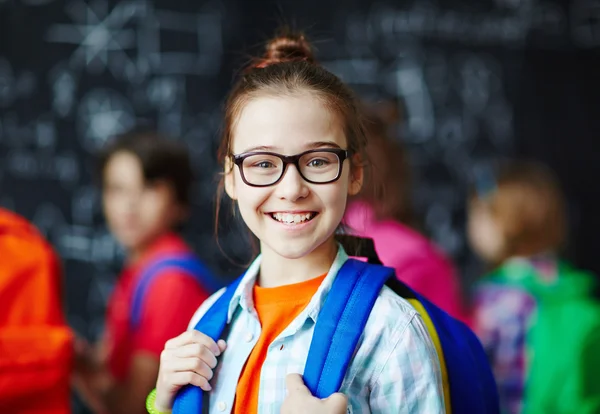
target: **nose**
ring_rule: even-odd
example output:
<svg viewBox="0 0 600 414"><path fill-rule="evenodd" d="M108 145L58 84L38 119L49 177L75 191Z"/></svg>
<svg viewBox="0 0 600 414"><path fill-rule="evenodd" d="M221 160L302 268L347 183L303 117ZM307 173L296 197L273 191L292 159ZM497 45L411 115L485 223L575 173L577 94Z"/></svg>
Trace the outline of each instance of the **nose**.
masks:
<svg viewBox="0 0 600 414"><path fill-rule="evenodd" d="M138 207L140 202L141 196L138 192L134 191L130 191L125 195L123 196L124 200L123 204L126 212L129 213L137 210Z"/></svg>
<svg viewBox="0 0 600 414"><path fill-rule="evenodd" d="M308 196L309 190L307 183L302 177L294 164L288 164L283 177L276 185L275 193L279 198L294 201Z"/></svg>

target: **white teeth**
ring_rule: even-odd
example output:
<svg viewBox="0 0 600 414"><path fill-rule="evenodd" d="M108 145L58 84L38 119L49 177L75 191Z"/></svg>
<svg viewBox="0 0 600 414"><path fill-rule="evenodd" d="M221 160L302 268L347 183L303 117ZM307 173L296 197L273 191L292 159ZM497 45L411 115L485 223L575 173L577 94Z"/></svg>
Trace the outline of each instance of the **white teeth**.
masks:
<svg viewBox="0 0 600 414"><path fill-rule="evenodd" d="M276 220L288 224L298 224L313 218L315 214L313 213L296 214L282 213L272 213L271 216Z"/></svg>

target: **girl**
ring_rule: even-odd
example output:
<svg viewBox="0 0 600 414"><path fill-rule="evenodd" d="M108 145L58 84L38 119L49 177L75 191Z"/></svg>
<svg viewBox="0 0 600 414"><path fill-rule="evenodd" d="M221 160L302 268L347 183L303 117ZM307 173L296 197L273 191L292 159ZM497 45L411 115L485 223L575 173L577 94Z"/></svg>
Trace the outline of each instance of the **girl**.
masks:
<svg viewBox="0 0 600 414"><path fill-rule="evenodd" d="M474 300L474 328L489 356L497 380L502 413L600 413L600 384L597 380L597 373L600 368L600 305L592 299L593 290L597 283L595 276L577 270L558 258L557 253L565 237L566 223L563 197L553 176L547 169L537 164L512 162L503 166L493 180L486 179L472 198L469 209L469 238L473 249L495 269L478 284Z"/></svg>
<svg viewBox="0 0 600 414"><path fill-rule="evenodd" d="M404 150L401 145L389 137L389 126L399 121L391 115L398 112L393 103L388 105L380 104L376 107L369 108L369 116L365 123L367 134L369 138L366 151L371 167L366 175L366 182L358 196L353 199L349 205L344 218L344 224L353 232L362 237L372 238L379 257L385 265L395 268L397 276L405 283L454 317L466 323L467 318L462 299L459 281L452 262L430 241L411 227L413 220L410 201L408 165Z"/></svg>
<svg viewBox="0 0 600 414"><path fill-rule="evenodd" d="M136 313L133 307L143 279L149 281L148 269L163 259L178 257L192 257L191 250L175 231L187 215L190 189L193 177L187 149L179 142L162 137L151 131L134 131L116 138L105 150L100 158L99 167L102 179L104 210L110 231L127 251L127 261L108 304L105 336L98 352L80 349L80 363L77 370L76 380L79 390L96 411L114 413L145 413L145 398L156 382L160 354L167 340L184 331L195 310L214 290L198 281L198 276L180 267L169 267L155 272L143 293Z"/></svg>
<svg viewBox="0 0 600 414"><path fill-rule="evenodd" d="M333 238L345 211L347 197L358 193L362 184L363 171L361 157L365 138L355 100L349 89L335 76L315 63L309 45L301 35L289 35L276 38L267 44L265 56L252 64L236 85L227 102L224 133L220 154L224 163L224 186L229 197L236 201L242 218L260 242L260 255L246 272L229 305L230 328L227 340L215 342L200 332L191 330L167 342L162 355L156 394L149 397L151 411L166 412L172 407L174 396L183 385L192 384L210 392L210 412L259 413L279 413L286 394L286 374L303 372L316 320L337 272L349 256ZM342 390L348 397L348 413L439 413L444 411L439 361L422 319L408 303L385 287L380 293L363 334L363 339L347 372ZM218 292L199 308L190 325L194 325L223 292Z"/></svg>

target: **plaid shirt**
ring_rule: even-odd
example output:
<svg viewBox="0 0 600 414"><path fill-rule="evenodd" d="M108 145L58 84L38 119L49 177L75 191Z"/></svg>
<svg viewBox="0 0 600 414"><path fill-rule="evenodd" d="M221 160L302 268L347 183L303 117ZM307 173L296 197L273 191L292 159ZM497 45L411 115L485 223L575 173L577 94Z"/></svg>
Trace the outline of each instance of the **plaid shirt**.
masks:
<svg viewBox="0 0 600 414"><path fill-rule="evenodd" d="M436 352L421 317L411 305L388 288L384 287L375 303L359 343L358 350L350 365L340 391L349 396L348 413L420 413L435 414L444 412L444 405L439 362ZM288 373L303 373L316 321L327 294L338 271L348 257L340 245L337 256L323 282L306 308L271 344L261 371L258 410L262 414L278 414L286 394L285 378ZM228 413L232 410L239 376L249 355L261 333L261 327L253 305L252 293L260 265L260 255L249 268L231 300L228 312L228 320L231 326L227 340L228 346L215 371L210 398L210 413ZM224 291L219 291L206 301L198 310L190 323L190 330L206 311Z"/></svg>

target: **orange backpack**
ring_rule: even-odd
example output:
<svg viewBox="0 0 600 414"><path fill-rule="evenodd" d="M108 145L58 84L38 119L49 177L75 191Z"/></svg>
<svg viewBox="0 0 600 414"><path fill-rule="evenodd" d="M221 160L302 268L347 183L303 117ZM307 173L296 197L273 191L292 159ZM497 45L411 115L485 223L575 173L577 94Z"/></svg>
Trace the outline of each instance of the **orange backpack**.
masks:
<svg viewBox="0 0 600 414"><path fill-rule="evenodd" d="M22 218L0 208L0 406L3 412L65 414L70 412L70 378L73 360L73 335L66 323L63 311L61 270L57 257L50 246L32 225Z"/></svg>

